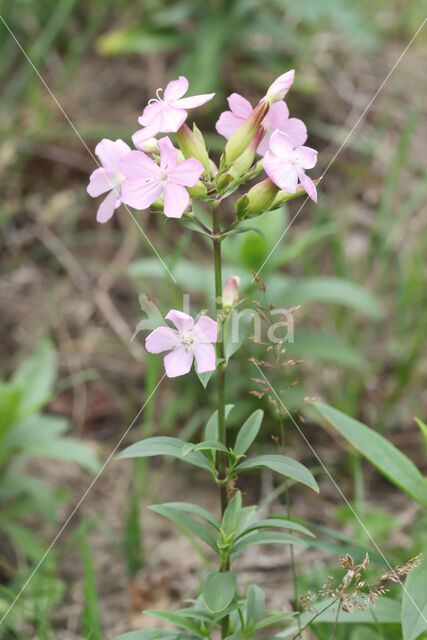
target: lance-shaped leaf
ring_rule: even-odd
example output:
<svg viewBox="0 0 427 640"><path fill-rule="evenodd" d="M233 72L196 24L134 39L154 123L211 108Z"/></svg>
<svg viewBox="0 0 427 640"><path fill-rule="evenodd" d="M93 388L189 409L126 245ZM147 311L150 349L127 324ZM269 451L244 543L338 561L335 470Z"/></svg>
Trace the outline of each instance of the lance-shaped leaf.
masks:
<svg viewBox="0 0 427 640"><path fill-rule="evenodd" d="M183 440L171 437L163 436L159 436L146 439L133 444L128 447L118 455L119 458L139 458L150 457L160 455L164 455L174 457L184 461L188 463L206 470L212 473L211 467L205 456L199 452L192 452L184 455L183 450L187 443Z"/></svg>
<svg viewBox="0 0 427 640"><path fill-rule="evenodd" d="M226 609L233 599L236 592L236 581L235 574L231 571L225 572L210 572L203 582L202 591L202 595L209 610L213 613L218 613Z"/></svg>
<svg viewBox="0 0 427 640"><path fill-rule="evenodd" d="M231 551L232 557L234 557L251 546L263 544L293 544L299 546L309 546L308 542L290 534L282 532L270 531L262 531L260 532L254 532L247 535L237 541L233 546Z"/></svg>
<svg viewBox="0 0 427 640"><path fill-rule="evenodd" d="M206 527L190 515L167 505L152 505L147 508L171 520L181 528L197 537L211 547L214 551L218 551L216 539L211 530Z"/></svg>
<svg viewBox="0 0 427 640"><path fill-rule="evenodd" d="M185 512L195 515L206 521L219 531L220 527L220 523L216 519L215 517L210 514L211 513L204 508L194 504L185 502L167 502L169 503L164 503L160 506L170 509L174 509L178 511Z"/></svg>
<svg viewBox="0 0 427 640"><path fill-rule="evenodd" d="M386 439L378 433L360 422L333 408L322 402L317 402L315 408L321 416L334 426L341 435L356 449L365 457L385 476L393 483L414 499L427 508L427 484L421 473L408 457L407 457Z"/></svg>
<svg viewBox="0 0 427 640"><path fill-rule="evenodd" d="M234 450L235 455L238 456L245 454L255 439L259 431L264 413L262 410L258 409L250 415L240 429L236 439Z"/></svg>
<svg viewBox="0 0 427 640"><path fill-rule="evenodd" d="M197 623L187 617L180 614L161 610L150 609L144 611L145 614L150 615L161 620L171 623L178 627L185 629L190 632L201 637L205 637Z"/></svg>
<svg viewBox="0 0 427 640"><path fill-rule="evenodd" d="M317 483L309 470L302 464L288 457L276 454L263 455L247 459L242 462L234 468L233 475L237 474L244 470L260 468L268 468L284 476L302 483L318 492L319 490Z"/></svg>
<svg viewBox="0 0 427 640"><path fill-rule="evenodd" d="M427 558L423 558L422 562L419 566L412 569L408 575L405 584L405 589L402 598L402 624L403 640L415 640L423 634L427 631Z"/></svg>
<svg viewBox="0 0 427 640"><path fill-rule="evenodd" d="M280 516L271 516L271 517L252 522L237 536L237 539L241 539L245 535L253 531L257 531L261 529L276 528L284 528L302 533L311 537L315 537L313 533L307 528L298 522L288 518Z"/></svg>

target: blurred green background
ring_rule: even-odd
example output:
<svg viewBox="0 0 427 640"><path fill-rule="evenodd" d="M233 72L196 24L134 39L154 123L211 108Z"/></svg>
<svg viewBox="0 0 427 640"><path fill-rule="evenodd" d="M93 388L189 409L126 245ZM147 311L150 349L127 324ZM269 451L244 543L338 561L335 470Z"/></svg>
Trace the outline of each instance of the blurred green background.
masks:
<svg viewBox="0 0 427 640"><path fill-rule="evenodd" d="M47 401L47 412L70 419L70 432L104 458L161 377L161 359L145 354L141 334L131 342L137 321L143 316L137 295L148 294L163 313L182 304L182 292L190 293L193 310L212 305L211 268L204 239L157 215L137 212L137 220L178 281L175 286L124 208L103 227L95 222L97 204L84 191L94 164L90 154L101 137L121 137L129 142L145 102L181 72L190 79L190 93L217 92L214 100L190 116L203 130L214 158L218 158L223 142L213 127L220 111L226 108L225 97L235 90L256 103L274 77L293 67L297 71L294 85L286 100L292 116L304 119L309 131L308 144L319 150L319 162L312 177L322 174L427 15L425 0L303 0L145 1L18 0L1 3L0 44L1 105L0 294L0 375L6 381L47 336L55 348L59 374ZM297 408L305 396L319 396L385 434L421 467L425 462L422 437L413 416L427 420L425 336L427 327L426 238L427 171L425 166L427 34L422 30L327 172L319 188L319 204L294 202L284 209L256 220L267 241L255 234L238 235L224 243L225 272L240 274L246 296L258 295L251 285L250 268L259 268L293 218L298 215L262 271L270 301L281 306L302 306L295 316L295 343L287 347L290 357L305 360L277 383L298 385L284 392L289 407ZM179 434L190 439L204 423L213 406L214 386L207 386L207 398L195 375L162 385L134 433ZM229 381L228 396L240 400L233 419L237 422L260 403L250 394L252 343L239 350ZM68 479L35 464L34 476L63 487L76 501L91 477L73 471ZM348 473L347 459L338 445L330 460L351 496L357 476ZM21 543L19 550L1 552L6 567L30 566ZM92 585L84 532L75 536L81 540L87 592ZM309 426L313 439L321 448L329 446L324 434ZM379 498L374 476L368 476L368 501ZM53 94L49 93L16 42L15 37ZM301 442L294 442L301 457L307 455ZM267 421L266 444L275 426ZM86 611L86 619L96 619L96 610ZM10 584L10 574L4 569L3 584ZM346 514L338 509L336 517L346 523ZM414 549L420 549L417 524ZM386 537L378 519L372 524ZM49 530L43 524L39 531L48 538ZM132 573L132 549L126 557ZM231 222L231 208L222 214Z"/></svg>

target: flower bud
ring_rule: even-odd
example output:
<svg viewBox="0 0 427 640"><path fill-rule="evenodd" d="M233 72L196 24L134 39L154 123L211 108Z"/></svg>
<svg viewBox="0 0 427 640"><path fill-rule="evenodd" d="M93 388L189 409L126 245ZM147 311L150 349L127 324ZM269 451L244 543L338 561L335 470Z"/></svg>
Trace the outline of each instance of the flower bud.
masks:
<svg viewBox="0 0 427 640"><path fill-rule="evenodd" d="M275 200L276 196L280 189L272 182L270 177L250 188L249 192L236 201L235 208L237 213L238 219L242 220L248 218L258 215L268 210Z"/></svg>
<svg viewBox="0 0 427 640"><path fill-rule="evenodd" d="M261 123L268 111L270 106L268 101L266 99L262 99L248 117L234 133L227 142L224 152L225 160L225 166L229 166L235 162L240 157L250 144L256 134Z"/></svg>
<svg viewBox="0 0 427 640"><path fill-rule="evenodd" d="M134 142L136 149L143 151L145 153L150 154L159 153L159 151L158 142L156 138L149 138L151 139L144 140L140 142Z"/></svg>
<svg viewBox="0 0 427 640"><path fill-rule="evenodd" d="M203 165L205 169L205 173L203 175L210 177L211 173L211 163L206 148L204 139L201 133L194 123L193 126L193 131L184 123L176 133L177 141L181 151L185 158L194 158L200 161Z"/></svg>
<svg viewBox="0 0 427 640"><path fill-rule="evenodd" d="M230 183L236 180L245 174L252 166L256 154L256 150L264 134L264 130L261 125L246 149L229 168L226 173L222 173L217 177L216 184L219 193L224 193Z"/></svg>
<svg viewBox="0 0 427 640"><path fill-rule="evenodd" d="M240 284L241 280L238 276L231 276L227 278L224 287L222 297L222 302L224 310L229 310L235 305L236 305L239 299L239 293L238 288Z"/></svg>
<svg viewBox="0 0 427 640"><path fill-rule="evenodd" d="M277 78L270 86L265 97L270 105L274 103L283 99L292 85L294 80L295 70L290 70Z"/></svg>
<svg viewBox="0 0 427 640"><path fill-rule="evenodd" d="M287 192L283 190L279 190L274 200L268 210L273 210L278 208L287 201L292 200L302 195L307 195L306 191L302 184L298 184L294 193ZM314 184L316 185L320 182L321 178L313 180Z"/></svg>
<svg viewBox="0 0 427 640"><path fill-rule="evenodd" d="M199 180L194 187L187 187L187 190L192 198L201 198L206 197L207 193L207 189L205 185L202 181Z"/></svg>

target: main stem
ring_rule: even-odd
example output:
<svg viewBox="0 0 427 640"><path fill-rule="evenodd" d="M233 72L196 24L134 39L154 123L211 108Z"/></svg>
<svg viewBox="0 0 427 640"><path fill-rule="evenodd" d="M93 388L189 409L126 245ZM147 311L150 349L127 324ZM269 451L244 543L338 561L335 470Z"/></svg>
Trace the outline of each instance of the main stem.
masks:
<svg viewBox="0 0 427 640"><path fill-rule="evenodd" d="M225 378L226 372L222 361L224 357L224 348L221 329L218 334L218 340L216 345L217 357L221 361L217 367L218 401L218 441L227 446L225 418ZM218 317L222 310L222 275L221 252L221 241L218 237L213 239L214 261L215 287L216 308ZM218 212L218 203L212 204L212 215L213 233L217 236L220 232L220 228ZM228 492L226 484L220 484L221 506L221 514L223 515L228 503ZM223 452L219 452L218 464L221 480L226 476L226 456Z"/></svg>
<svg viewBox="0 0 427 640"><path fill-rule="evenodd" d="M227 446L226 428L225 419L225 378L226 372L223 361L224 357L224 346L223 342L222 329L219 329L216 347L217 357L220 362L217 366L218 404L218 441ZM218 326L221 327L220 319L219 317L223 309L222 302L222 275L221 252L221 238L215 237L213 239L215 286L216 310L217 310ZM220 226L218 212L218 203L212 204L212 225L215 236L219 236L220 232ZM221 515L223 515L227 507L228 501L228 490L227 483L221 483L220 487ZM225 453L219 451L218 462L218 469L221 480L226 477L227 469L227 461ZM221 635L223 640L229 635L229 619L227 615L221 622ZM223 573L230 569L229 562L223 563L220 569Z"/></svg>

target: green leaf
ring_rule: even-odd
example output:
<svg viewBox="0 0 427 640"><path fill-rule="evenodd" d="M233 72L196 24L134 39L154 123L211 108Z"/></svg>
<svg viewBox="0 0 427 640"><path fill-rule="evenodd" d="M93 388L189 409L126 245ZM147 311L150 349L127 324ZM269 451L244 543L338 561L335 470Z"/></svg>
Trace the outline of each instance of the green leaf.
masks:
<svg viewBox="0 0 427 640"><path fill-rule="evenodd" d="M183 511L179 511L175 508L164 505L152 505L147 508L169 519L183 529L199 538L215 551L218 551L216 540L212 532L194 518Z"/></svg>
<svg viewBox="0 0 427 640"><path fill-rule="evenodd" d="M259 468L268 468L284 476L302 483L318 492L319 490L317 483L308 469L300 463L290 458L276 454L270 455L263 455L245 460L235 467L233 471L233 475L239 473L244 470Z"/></svg>
<svg viewBox="0 0 427 640"><path fill-rule="evenodd" d="M21 399L23 392L20 388L8 383L0 383L0 438L1 440L12 427L18 416Z"/></svg>
<svg viewBox="0 0 427 640"><path fill-rule="evenodd" d="M118 458L142 458L160 455L165 455L177 458L198 467L206 470L212 473L212 471L209 463L203 454L199 452L194 452L183 455L183 448L187 443L183 440L165 436L159 436L146 439L138 442L128 447L118 455Z"/></svg>
<svg viewBox="0 0 427 640"><path fill-rule="evenodd" d="M311 360L316 359L352 367L360 367L363 361L359 351L344 340L338 336L334 336L312 331L301 331L299 330L295 333L294 342L286 342L286 354L292 358L302 358L309 357Z"/></svg>
<svg viewBox="0 0 427 640"><path fill-rule="evenodd" d="M202 373L197 372L196 368L196 373L204 389L206 389L208 383L213 374L214 374L215 370L209 371Z"/></svg>
<svg viewBox="0 0 427 640"><path fill-rule="evenodd" d="M231 357L242 345L247 336L256 312L247 309L242 311L236 310L227 321L225 331L224 345L225 353L225 360L228 361Z"/></svg>
<svg viewBox="0 0 427 640"><path fill-rule="evenodd" d="M153 30L153 28L146 28L138 26L115 30L106 33L99 37L96 42L96 49L99 54L109 56L121 55L125 53L152 53L173 50L179 48L186 41L183 35L174 30L162 29L164 30Z"/></svg>
<svg viewBox="0 0 427 640"><path fill-rule="evenodd" d="M424 556L421 564L410 571L405 582L405 588L402 598L402 613L401 611L403 640L416 640L422 633L427 632L427 557Z"/></svg>
<svg viewBox="0 0 427 640"><path fill-rule="evenodd" d="M418 418L415 417L414 419L420 429L422 437L423 437L424 447L427 453L427 426L423 421Z"/></svg>
<svg viewBox="0 0 427 640"><path fill-rule="evenodd" d="M205 433L205 438L208 442L210 440L215 441L219 440L218 439L218 409L212 415L209 420L206 426ZM225 407L225 418L226 420L230 412L234 405L228 403Z"/></svg>
<svg viewBox="0 0 427 640"><path fill-rule="evenodd" d="M324 419L331 423L348 442L371 462L384 476L410 496L425 507L427 507L427 483L413 462L381 435L354 419L322 402L318 402L314 407Z"/></svg>
<svg viewBox="0 0 427 640"><path fill-rule="evenodd" d="M90 471L96 473L100 467L99 459L89 446L85 443L69 437L57 438L50 440L43 440L39 442L34 442L26 446L25 454L73 462Z"/></svg>
<svg viewBox="0 0 427 640"><path fill-rule="evenodd" d="M267 528L285 528L289 530L293 530L315 538L315 536L311 531L298 522L288 518L280 516L271 516L271 517L253 522L247 525L247 527L240 532L237 539L239 539L248 533L254 531Z"/></svg>
<svg viewBox="0 0 427 640"><path fill-rule="evenodd" d="M210 572L203 582L202 595L209 610L213 613L218 613L224 610L232 601L236 592L236 581L235 574L231 571L225 572Z"/></svg>
<svg viewBox="0 0 427 640"><path fill-rule="evenodd" d="M296 614L293 612L286 612L276 611L270 615L257 623L253 628L253 632L255 632L270 626L274 626L286 619L288 619Z"/></svg>
<svg viewBox="0 0 427 640"><path fill-rule="evenodd" d="M244 550L251 546L263 544L293 544L299 546L309 546L307 541L304 540L290 534L282 532L270 531L264 531L260 532L253 532L238 540L233 546L231 552L233 557L239 554Z"/></svg>
<svg viewBox="0 0 427 640"><path fill-rule="evenodd" d="M254 584L250 584L247 590L246 613L246 618L245 622L247 627L252 621L252 625L255 625L262 616L264 611L265 603L265 594L263 590L258 586Z"/></svg>
<svg viewBox="0 0 427 640"><path fill-rule="evenodd" d="M11 382L22 390L22 396L19 413L20 417L24 417L36 411L44 406L52 397L57 371L57 361L54 349L50 341L44 340L38 347L35 352L20 365L12 377Z"/></svg>
<svg viewBox="0 0 427 640"><path fill-rule="evenodd" d="M245 454L255 439L259 431L262 421L264 413L262 410L258 409L251 414L247 419L240 429L235 442L234 451L235 455L238 456Z"/></svg>
<svg viewBox="0 0 427 640"><path fill-rule="evenodd" d="M217 441L212 440L209 440L193 445L193 451L220 451L224 452L229 453L227 447L221 443Z"/></svg>
<svg viewBox="0 0 427 640"><path fill-rule="evenodd" d="M12 431L9 434L5 446L9 449L25 452L26 448L35 444L41 444L42 441L49 441L56 438L61 435L65 434L69 427L69 421L65 418L48 414L34 414L24 418L15 424Z"/></svg>
<svg viewBox="0 0 427 640"><path fill-rule="evenodd" d="M161 610L149 609L144 611L144 613L173 624L178 627L185 629L196 635L203 637L199 626L192 620L185 616L175 613Z"/></svg>
<svg viewBox="0 0 427 640"><path fill-rule="evenodd" d="M375 624L375 620L382 624L400 622L400 611L399 602L387 597L383 596L376 601L375 607L370 606L365 610L355 610L353 613L341 611L338 620L338 624L361 624L366 623L371 624ZM316 601L313 612L305 612L301 614L300 619L301 625L305 625L316 615L316 611L320 611L333 602L333 598L327 598ZM313 624L324 623L334 624L336 616L336 607L332 606L319 615L313 622ZM280 633L280 638L293 638L298 629L296 626Z"/></svg>
<svg viewBox="0 0 427 640"><path fill-rule="evenodd" d="M273 276L268 284L269 293L273 300L286 300L287 306L292 306L310 302L333 303L344 305L358 310L373 318L381 318L383 314L382 310L376 298L368 291L362 287L348 280L331 277L315 277L300 279L287 278L282 276Z"/></svg>
<svg viewBox="0 0 427 640"><path fill-rule="evenodd" d="M215 517L211 515L209 511L197 505L191 503L181 502L170 502L168 503L163 503L161 506L180 511L186 512L198 516L210 524L219 531L220 527L220 523L216 519Z"/></svg>
<svg viewBox="0 0 427 640"><path fill-rule="evenodd" d="M147 628L142 630L132 631L118 636L113 640L191 640L195 637L193 634L185 633L181 630Z"/></svg>
<svg viewBox="0 0 427 640"><path fill-rule="evenodd" d="M236 531L240 516L242 507L242 499L241 492L237 491L236 493L229 502L225 510L222 520L221 528L228 537Z"/></svg>

